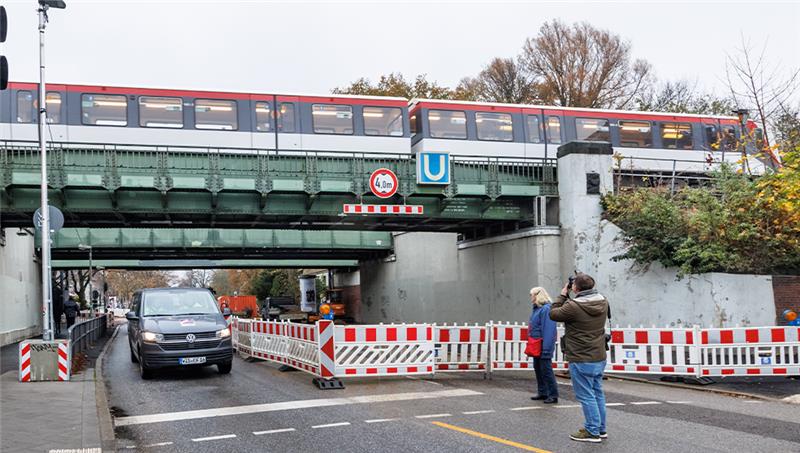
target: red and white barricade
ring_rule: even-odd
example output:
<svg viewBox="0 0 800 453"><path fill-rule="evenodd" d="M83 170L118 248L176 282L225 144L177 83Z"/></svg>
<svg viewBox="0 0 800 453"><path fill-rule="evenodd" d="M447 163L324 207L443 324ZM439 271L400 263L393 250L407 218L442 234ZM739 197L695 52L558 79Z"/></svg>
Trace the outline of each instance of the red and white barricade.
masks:
<svg viewBox="0 0 800 453"><path fill-rule="evenodd" d="M251 321L251 335L252 356L289 366L312 374L316 376L320 374L319 359L319 349L317 329L316 325L301 324L279 321Z"/></svg>
<svg viewBox="0 0 800 453"><path fill-rule="evenodd" d="M520 369L533 369L532 357L527 356L525 352L528 336L528 323L492 323L486 324L490 334L489 342L490 356L490 371L496 371ZM555 340L552 364L553 370L566 370L568 367L560 347L560 342ZM563 334L563 330L559 327L557 335L559 339Z"/></svg>
<svg viewBox="0 0 800 453"><path fill-rule="evenodd" d="M23 382L40 381L69 381L71 376L71 368L70 345L68 340L55 340L51 341L37 340L24 340L19 345L19 381Z"/></svg>
<svg viewBox="0 0 800 453"><path fill-rule="evenodd" d="M489 352L487 330L486 325L437 325L433 324L433 328L435 348L435 370L444 372L451 371L486 371L489 359L488 350Z"/></svg>
<svg viewBox="0 0 800 453"><path fill-rule="evenodd" d="M334 331L335 361L334 375L338 377L407 375L430 374L434 372L434 358L433 327L427 324L393 324L391 325L345 326L336 326Z"/></svg>
<svg viewBox="0 0 800 453"><path fill-rule="evenodd" d="M252 356L251 337L252 321L248 319L241 319L235 317L231 323L232 335L232 345L237 351L242 358L248 358Z"/></svg>
<svg viewBox="0 0 800 453"><path fill-rule="evenodd" d="M611 332L611 341L608 352L606 372L652 374L687 375L699 376L700 362L699 350L696 346L699 340L700 328L674 328L670 329L644 328L613 328Z"/></svg>
<svg viewBox="0 0 800 453"><path fill-rule="evenodd" d="M792 375L800 375L800 328L791 326L783 327L736 328L718 329L703 329L700 349L703 376Z"/></svg>

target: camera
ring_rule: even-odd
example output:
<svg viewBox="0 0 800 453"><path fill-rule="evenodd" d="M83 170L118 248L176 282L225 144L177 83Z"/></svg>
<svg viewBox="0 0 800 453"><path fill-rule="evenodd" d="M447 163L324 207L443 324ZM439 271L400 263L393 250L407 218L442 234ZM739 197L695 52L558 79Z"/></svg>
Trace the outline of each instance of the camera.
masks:
<svg viewBox="0 0 800 453"><path fill-rule="evenodd" d="M578 275L578 271L576 270L574 270L574 275L569 276L568 278L568 282L567 287L569 292L570 291L572 290L572 286L577 275Z"/></svg>

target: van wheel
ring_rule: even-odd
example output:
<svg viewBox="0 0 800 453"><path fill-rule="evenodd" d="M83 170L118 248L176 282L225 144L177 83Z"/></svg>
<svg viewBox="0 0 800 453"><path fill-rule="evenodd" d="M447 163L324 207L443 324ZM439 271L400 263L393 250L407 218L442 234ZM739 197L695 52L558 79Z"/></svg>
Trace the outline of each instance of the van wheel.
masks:
<svg viewBox="0 0 800 453"><path fill-rule="evenodd" d="M129 346L131 362L134 363L138 363L139 361L130 345Z"/></svg>
<svg viewBox="0 0 800 453"><path fill-rule="evenodd" d="M140 350L139 367L139 371L141 378L146 380L152 378L153 374L153 370L145 366L144 361L142 356L141 358L141 352Z"/></svg>
<svg viewBox="0 0 800 453"><path fill-rule="evenodd" d="M217 366L219 374L228 374L231 372L232 368L232 362L227 362L225 363L217 364Z"/></svg>

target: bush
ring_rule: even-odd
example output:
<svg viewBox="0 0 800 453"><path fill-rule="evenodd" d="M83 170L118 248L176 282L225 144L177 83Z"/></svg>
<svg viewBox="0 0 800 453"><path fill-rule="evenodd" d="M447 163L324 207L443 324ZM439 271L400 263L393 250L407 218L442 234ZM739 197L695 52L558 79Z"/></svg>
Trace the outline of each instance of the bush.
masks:
<svg viewBox="0 0 800 453"><path fill-rule="evenodd" d="M736 173L731 167L722 167L713 177L711 185L705 188L685 188L672 195L666 190L647 188L631 189L618 194L605 196L602 200L606 218L619 226L624 232L622 238L627 247L625 251L613 260L632 259L638 267L646 268L654 261L669 267L678 267L680 276L690 273L719 272L763 274L800 274L800 174L797 170L800 159L797 152L784 155L784 167L779 171L756 179Z"/></svg>

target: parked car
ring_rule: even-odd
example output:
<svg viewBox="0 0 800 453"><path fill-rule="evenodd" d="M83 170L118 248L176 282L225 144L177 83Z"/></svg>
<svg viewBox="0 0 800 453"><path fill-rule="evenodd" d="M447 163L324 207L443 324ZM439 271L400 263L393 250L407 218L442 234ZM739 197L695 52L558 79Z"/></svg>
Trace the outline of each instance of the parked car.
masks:
<svg viewBox="0 0 800 453"><path fill-rule="evenodd" d="M226 374L231 372L233 355L231 341L231 332L223 316L230 313L227 309L221 312L211 292L207 289L195 288L161 288L140 290L134 294L131 311L127 313L129 343L132 362L139 364L140 375L144 380L152 377L153 369L171 367L216 365L220 374Z"/></svg>

